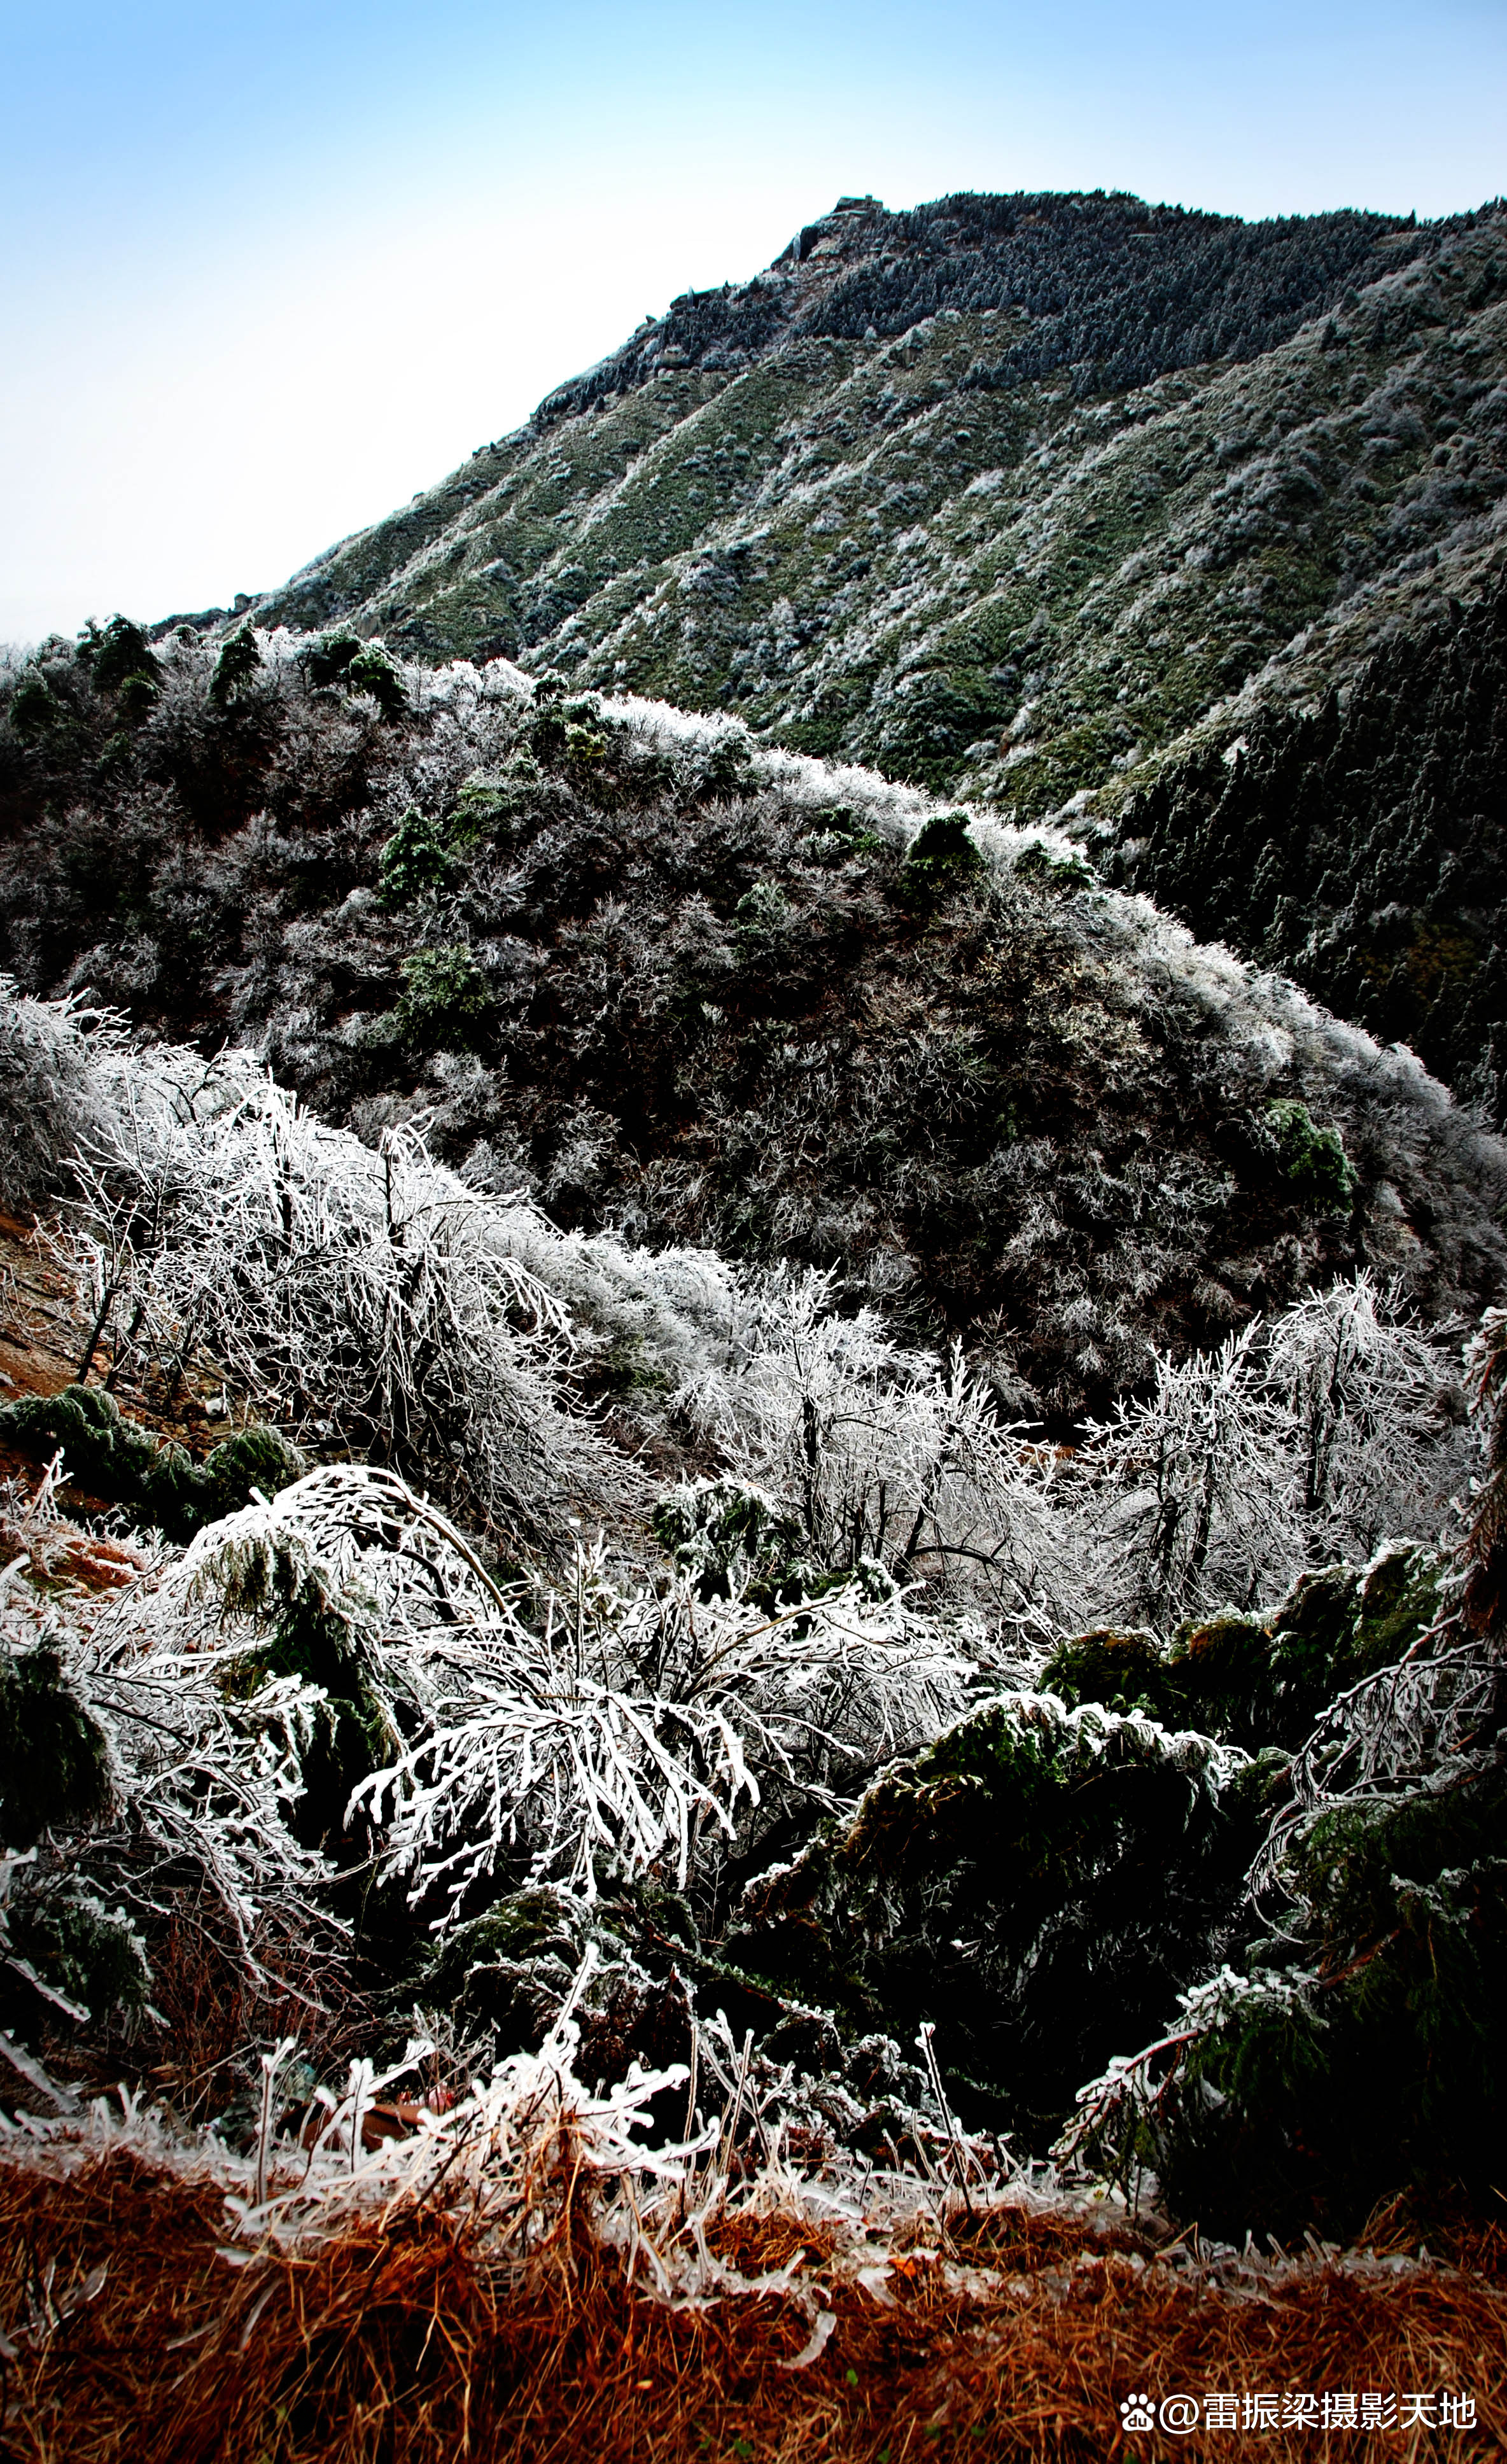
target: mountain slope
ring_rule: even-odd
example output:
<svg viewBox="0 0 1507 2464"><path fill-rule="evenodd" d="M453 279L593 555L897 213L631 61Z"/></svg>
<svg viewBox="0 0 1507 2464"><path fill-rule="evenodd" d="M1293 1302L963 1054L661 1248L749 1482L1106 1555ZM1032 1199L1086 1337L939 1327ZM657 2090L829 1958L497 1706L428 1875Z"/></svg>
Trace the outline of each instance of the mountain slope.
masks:
<svg viewBox="0 0 1507 2464"><path fill-rule="evenodd" d="M1257 954L1385 1040L1407 1042L1437 1073L1501 1120L1507 1104L1507 991L1501 914L1507 889L1507 577L1499 573L1479 603L1385 636L1344 693L1303 709L1258 707L1240 731L1213 729L1117 805L1102 826L1111 877L1146 891L1204 933Z"/></svg>
<svg viewBox="0 0 1507 2464"><path fill-rule="evenodd" d="M1010 803L1028 820L1148 757L1248 683L1289 698L1347 671L1389 614L1472 593L1499 552L1507 355L1507 234L1496 209L1421 229L1358 213L1256 226L1107 198L953 198L905 216L849 200L749 285L688 298L413 506L333 551L258 604L256 621L308 628L343 621L424 659L502 652L597 684L739 713L780 741Z"/></svg>
<svg viewBox="0 0 1507 2464"><path fill-rule="evenodd" d="M928 1338L959 1333L1013 1405L1068 1418L1145 1375L1152 1344L1209 1343L1321 1277L1363 1262L1403 1276L1432 1309L1476 1309L1501 1287L1501 1159L1417 1067L1188 936L1145 902L1102 890L1067 838L976 824L867 773L758 749L742 727L530 683L505 663L400 671L379 653L242 631L216 656L188 629L152 654L125 627L33 663L0 702L0 957L32 992L89 991L177 1039L251 1041L321 1112L366 1134L422 1112L444 1155L484 1188L535 1196L567 1229L614 1223L650 1244L696 1241L738 1258L822 1266Z"/></svg>

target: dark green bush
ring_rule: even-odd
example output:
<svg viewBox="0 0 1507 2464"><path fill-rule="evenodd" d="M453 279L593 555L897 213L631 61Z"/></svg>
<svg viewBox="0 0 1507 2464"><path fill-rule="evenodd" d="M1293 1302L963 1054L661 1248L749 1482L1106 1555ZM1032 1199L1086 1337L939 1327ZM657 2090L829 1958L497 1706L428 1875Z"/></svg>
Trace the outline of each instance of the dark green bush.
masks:
<svg viewBox="0 0 1507 2464"><path fill-rule="evenodd" d="M816 810L809 815L809 835L806 841L804 851L821 863L844 863L856 856L876 851L884 845L883 841L868 827L851 805L837 804Z"/></svg>
<svg viewBox="0 0 1507 2464"><path fill-rule="evenodd" d="M749 792L754 784L753 746L745 729L737 724L720 727L709 736L694 740L678 759L677 770L680 794L687 803L701 803Z"/></svg>
<svg viewBox="0 0 1507 2464"><path fill-rule="evenodd" d="M109 1754L105 1737L69 1685L55 1652L40 1648L17 1654L0 1650L0 1843L16 1850L31 1847L46 1829L86 1823L106 1812L110 1798Z"/></svg>
<svg viewBox="0 0 1507 2464"><path fill-rule="evenodd" d="M537 708L528 729L528 742L533 754L542 762L547 764L561 760L565 754L566 738L566 723L560 709L552 702L546 702L543 708Z"/></svg>
<svg viewBox="0 0 1507 2464"><path fill-rule="evenodd" d="M26 1961L46 1986L98 2022L110 2013L134 2013L145 2007L151 1976L144 1946L127 1918L120 1911L109 1912L89 1895L66 1888L29 1894L11 1904L5 1918L11 1954ZM23 1978L13 1984L8 1976L3 2004L19 2003L21 2022L36 2014ZM55 2025L56 2004L47 2004L48 2024Z"/></svg>
<svg viewBox="0 0 1507 2464"><path fill-rule="evenodd" d="M318 689L326 689L338 683L345 674L364 645L361 637L347 630L325 633L307 645L298 654L311 684Z"/></svg>
<svg viewBox="0 0 1507 2464"><path fill-rule="evenodd" d="M1042 839L1029 844L1016 858L1015 869L1018 875L1044 888L1064 891L1095 887L1096 874L1086 859L1077 849L1054 847Z"/></svg>
<svg viewBox="0 0 1507 2464"><path fill-rule="evenodd" d="M651 1878L642 1878L588 1908L569 1892L528 1886L500 1897L490 1909L452 1931L400 1997L406 2022L413 2005L446 2011L465 2033L485 2032L497 2056L540 2047L590 1947L598 1952L599 1971L577 2009L582 2031L579 2068L593 2079L620 2080L635 2059L647 2070L685 2059L691 2052L690 2003L681 1964L700 1966L696 1925L683 1899ZM679 2086L654 2101L652 2127L673 2137L684 2125L685 2090Z"/></svg>
<svg viewBox="0 0 1507 2464"><path fill-rule="evenodd" d="M350 660L344 671L344 680L351 689L370 695L375 699L384 719L391 722L401 716L408 708L407 694L399 670L380 643L367 643L361 648Z"/></svg>
<svg viewBox="0 0 1507 2464"><path fill-rule="evenodd" d="M800 923L800 914L777 881L760 879L738 902L733 914L734 946L742 968L763 973L776 968L787 946Z"/></svg>
<svg viewBox="0 0 1507 2464"><path fill-rule="evenodd" d="M33 668L23 672L11 697L9 715L12 726L23 738L31 738L43 735L66 716L64 707L52 691L45 677Z"/></svg>
<svg viewBox="0 0 1507 2464"><path fill-rule="evenodd" d="M475 773L463 782L445 832L451 843L466 848L492 837L510 833L540 802L545 788L544 775L531 753L523 749L511 755L499 773Z"/></svg>
<svg viewBox="0 0 1507 2464"><path fill-rule="evenodd" d="M1302 1862L1311 1911L1298 1942L1257 1947L1249 1964L1257 1989L1238 1998L1224 2023L1200 2039L1162 2102L1155 2159L1168 2204L1217 2232L1261 2230L1286 2233L1315 2219L1339 2234L1355 2233L1376 2202L1408 2184L1428 2193L1499 2185L1507 2166L1507 2008L1500 1986L1507 1961L1507 1774L1500 1765L1457 1786L1329 1817L1307 1841ZM1284 1995L1259 1990L1296 1966Z"/></svg>
<svg viewBox="0 0 1507 2464"><path fill-rule="evenodd" d="M1040 1681L1043 1690L1058 1695L1071 1707L1096 1702L1120 1714L1139 1711L1174 1728L1185 1725L1185 1691L1148 1631L1095 1629L1061 1645L1043 1666Z"/></svg>
<svg viewBox="0 0 1507 2464"><path fill-rule="evenodd" d="M846 2031L884 2030L907 2041L922 2018L938 2023L938 2050L965 2110L1044 2146L1071 2109L1075 2089L1127 2035L1128 2013L1150 2033L1174 1993L1193 1981L1238 1903L1243 1876L1264 1829L1276 1773L1255 1766L1222 1783L1213 1749L1109 1713L1066 1720L1050 1705L1023 1696L988 1705L876 1781L851 1820L830 1827L768 1881L750 1886L745 1916L724 1944L726 1958L755 1977L832 2011Z"/></svg>
<svg viewBox="0 0 1507 2464"><path fill-rule="evenodd" d="M299 1450L271 1427L252 1422L224 1440L211 1450L203 1468L213 1485L221 1516L249 1504L254 1488L268 1500L304 1475L309 1465Z"/></svg>
<svg viewBox="0 0 1507 2464"><path fill-rule="evenodd" d="M1267 1107L1261 1125L1277 1172L1296 1196L1320 1212L1348 1210L1356 1192L1357 1178L1337 1131L1318 1128L1304 1104L1295 1099L1277 1099Z"/></svg>
<svg viewBox="0 0 1507 2464"><path fill-rule="evenodd" d="M463 944L448 944L416 951L402 962L407 989L393 1016L399 1033L415 1044L464 1047L484 1024L491 1006L485 977L471 951Z"/></svg>
<svg viewBox="0 0 1507 2464"><path fill-rule="evenodd" d="M336 1847L345 1835L345 1812L353 1788L390 1759L398 1745L368 1680L366 1666L347 1620L320 1597L294 1599L278 1618L269 1640L237 1664L236 1689L250 1692L273 1677L295 1677L322 1689L325 1697L299 1736L299 1753L304 1794L289 1811L289 1823L305 1845Z"/></svg>
<svg viewBox="0 0 1507 2464"><path fill-rule="evenodd" d="M254 1425L223 1441L200 1465L176 1442L160 1443L122 1417L113 1396L100 1387L75 1384L50 1398L30 1397L0 1408L0 1434L38 1459L62 1448L65 1467L79 1491L123 1507L139 1524L159 1528L171 1541L186 1542L201 1528L248 1503L254 1486L270 1496L302 1475L307 1466L299 1452L271 1429Z"/></svg>
<svg viewBox="0 0 1507 2464"><path fill-rule="evenodd" d="M409 806L382 850L379 862L379 897L386 908L396 911L447 886L456 869L434 823L415 806Z"/></svg>
<svg viewBox="0 0 1507 2464"><path fill-rule="evenodd" d="M160 686L161 670L143 627L116 614L101 630L91 625L79 638L77 655L80 663L91 669L97 688L105 693L120 693L127 684L143 678L153 688Z"/></svg>
<svg viewBox="0 0 1507 2464"><path fill-rule="evenodd" d="M511 1893L487 1912L454 1929L427 1967L419 1991L424 2006L445 2009L463 2023L489 2029L500 2053L540 2046L581 1964L587 1933L578 1903L549 1888L530 1888Z"/></svg>
<svg viewBox="0 0 1507 2464"><path fill-rule="evenodd" d="M904 862L894 876L893 892L898 903L914 912L925 912L939 903L942 898L983 869L983 859L968 834L968 817L961 811L931 816L912 842Z"/></svg>
<svg viewBox="0 0 1507 2464"><path fill-rule="evenodd" d="M1256 1749L1269 1746L1296 1749L1327 1705L1361 1678L1399 1658L1429 1626L1437 1614L1444 1566L1434 1551L1405 1542L1389 1543L1363 1573L1343 1564L1302 1575L1283 1604L1263 1617L1230 1610L1182 1628L1164 1652L1148 1633L1097 1630L1060 1645L1043 1668L1041 1683L1071 1705L1097 1701L1119 1712L1140 1710L1166 1725Z"/></svg>
<svg viewBox="0 0 1507 2464"><path fill-rule="evenodd" d="M161 685L156 677L144 671L134 671L122 680L117 698L118 712L127 726L136 727L148 715L161 697Z"/></svg>
<svg viewBox="0 0 1507 2464"><path fill-rule="evenodd" d="M232 701L263 663L252 626L244 625L226 639L221 649L210 685L209 698L216 707L224 707Z"/></svg>

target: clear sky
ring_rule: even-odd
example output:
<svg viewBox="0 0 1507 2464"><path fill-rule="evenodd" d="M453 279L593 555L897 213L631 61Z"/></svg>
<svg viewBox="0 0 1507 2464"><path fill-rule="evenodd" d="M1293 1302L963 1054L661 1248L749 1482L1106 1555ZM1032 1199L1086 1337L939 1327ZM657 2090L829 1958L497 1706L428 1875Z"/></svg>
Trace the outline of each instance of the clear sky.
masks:
<svg viewBox="0 0 1507 2464"><path fill-rule="evenodd" d="M0 0L0 291L7 374L0 399L0 640L26 641L122 609L146 619L277 583L322 548L432 483L683 289L749 275L843 191L874 192L894 209L958 188L1104 187L1253 216L1350 205L1437 216L1507 190L1507 0L71 0L67 9Z"/></svg>

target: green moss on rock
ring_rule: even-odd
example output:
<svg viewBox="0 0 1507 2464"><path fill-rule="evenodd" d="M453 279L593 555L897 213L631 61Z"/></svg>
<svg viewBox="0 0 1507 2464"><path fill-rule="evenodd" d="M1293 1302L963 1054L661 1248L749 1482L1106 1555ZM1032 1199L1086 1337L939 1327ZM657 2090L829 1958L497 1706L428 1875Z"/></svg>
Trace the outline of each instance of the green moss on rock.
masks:
<svg viewBox="0 0 1507 2464"><path fill-rule="evenodd" d="M302 1475L308 1465L299 1451L276 1432L257 1424L236 1432L214 1448L201 1466L174 1441L160 1443L122 1416L113 1396L101 1387L74 1384L51 1397L29 1397L0 1408L0 1437L39 1459L61 1448L66 1471L80 1492L122 1506L140 1525L159 1528L171 1541L186 1542L200 1529L247 1504L255 1487L269 1497Z"/></svg>

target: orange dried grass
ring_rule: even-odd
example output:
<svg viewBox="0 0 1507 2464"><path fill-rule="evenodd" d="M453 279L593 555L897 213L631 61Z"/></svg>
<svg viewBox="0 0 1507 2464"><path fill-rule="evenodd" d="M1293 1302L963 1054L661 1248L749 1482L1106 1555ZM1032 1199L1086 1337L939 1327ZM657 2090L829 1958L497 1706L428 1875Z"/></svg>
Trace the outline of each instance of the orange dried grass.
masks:
<svg viewBox="0 0 1507 2464"><path fill-rule="evenodd" d="M1501 2234L1476 2234L1483 2270L1357 2275L1319 2262L1232 2293L1069 2215L996 2211L964 2250L965 2275L917 2247L892 2262L888 2305L841 2275L831 2237L784 2212L725 2217L717 2236L743 2270L781 2266L803 2248L837 2320L819 2360L791 2371L808 2326L797 2301L765 2293L676 2312L630 2289L621 2258L595 2238L581 2187L565 2199L547 2247L521 2273L488 2256L476 2212L407 2206L356 2218L328 2240L226 2263L220 2189L116 2151L57 2179L18 2164L0 2165L0 2302L17 2357L7 2365L6 2454L30 2464L440 2464L467 2458L684 2464L907 2464L923 2457L1076 2458L1224 2451L1224 2439L1121 2438L1117 2402L1128 2389L1465 2388L1476 2396L1480 2428L1456 2434L1265 2433L1259 2452L1279 2456L1507 2454L1507 2300Z"/></svg>

